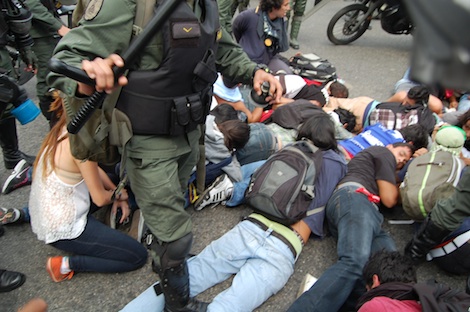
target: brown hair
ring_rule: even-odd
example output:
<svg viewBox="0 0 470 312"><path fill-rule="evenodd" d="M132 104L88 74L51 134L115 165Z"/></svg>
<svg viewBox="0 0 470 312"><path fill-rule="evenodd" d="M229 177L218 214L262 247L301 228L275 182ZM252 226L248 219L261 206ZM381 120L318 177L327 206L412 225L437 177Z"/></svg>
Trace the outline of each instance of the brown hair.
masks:
<svg viewBox="0 0 470 312"><path fill-rule="evenodd" d="M224 142L229 151L232 151L236 149L240 149L245 146L249 139L250 133L250 129L249 125L244 122L240 120L227 120L217 125L219 129L224 135Z"/></svg>
<svg viewBox="0 0 470 312"><path fill-rule="evenodd" d="M46 135L40 148L33 166L34 169L33 174L33 180L35 175L37 166L40 160L42 160L43 172L41 173L42 177L48 176L51 172L55 170L55 165L54 160L58 144L69 136L67 134L63 136L59 139L63 132L66 122L65 113L63 109L63 104L61 98L57 96L55 100L51 104L49 111L56 115L57 120L55 124L51 129Z"/></svg>

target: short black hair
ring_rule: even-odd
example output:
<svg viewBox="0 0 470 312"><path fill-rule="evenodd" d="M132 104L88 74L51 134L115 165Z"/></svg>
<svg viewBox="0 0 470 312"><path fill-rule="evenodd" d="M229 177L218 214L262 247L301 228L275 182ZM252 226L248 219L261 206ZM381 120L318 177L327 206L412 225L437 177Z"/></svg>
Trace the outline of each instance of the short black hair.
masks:
<svg viewBox="0 0 470 312"><path fill-rule="evenodd" d="M398 130L402 135L404 139L407 143L412 142L413 145L416 150L422 148L427 148L429 141L429 135L426 130L422 125L418 124L413 124L415 125L410 125Z"/></svg>
<svg viewBox="0 0 470 312"><path fill-rule="evenodd" d="M427 104L429 99L430 93L428 87L421 85L417 86L415 86L410 89L407 94L408 98L413 100L417 103Z"/></svg>
<svg viewBox="0 0 470 312"><path fill-rule="evenodd" d="M407 147L411 150L411 154L412 154L418 149L413 145L412 144L405 142L406 143L402 142L396 142L391 144L393 145L391 146L396 147Z"/></svg>
<svg viewBox="0 0 470 312"><path fill-rule="evenodd" d="M338 109L334 109L334 111L339 117L341 124L346 125L344 124L348 125L344 128L351 133L354 129L356 125L356 116L351 112L345 109L341 108L336 108Z"/></svg>
<svg viewBox="0 0 470 312"><path fill-rule="evenodd" d="M222 104L219 104L213 109L210 112L211 115L215 116L215 120L216 124L219 124L225 121L238 119L238 114L236 110L230 104L224 103L220 103Z"/></svg>
<svg viewBox="0 0 470 312"><path fill-rule="evenodd" d="M315 146L322 150L327 150L331 149L337 151L338 151L337 142L335 138L335 127L333 122L328 114L323 112L314 115L305 121L300 128L298 132L297 141L305 138L311 140Z"/></svg>
<svg viewBox="0 0 470 312"><path fill-rule="evenodd" d="M265 12L269 12L274 9L280 9L282 6L284 2L284 0L260 0L260 1L259 5L261 10Z"/></svg>
<svg viewBox="0 0 470 312"><path fill-rule="evenodd" d="M349 94L349 91L347 87L343 84L338 81L335 81L330 85L329 89L331 96L338 98L348 98Z"/></svg>
<svg viewBox="0 0 470 312"><path fill-rule="evenodd" d="M391 282L416 283L417 279L416 270L410 258L400 254L398 251L390 251L382 250L373 254L365 265L363 271L363 278L366 285L371 286L373 283L373 275L377 275L381 284Z"/></svg>

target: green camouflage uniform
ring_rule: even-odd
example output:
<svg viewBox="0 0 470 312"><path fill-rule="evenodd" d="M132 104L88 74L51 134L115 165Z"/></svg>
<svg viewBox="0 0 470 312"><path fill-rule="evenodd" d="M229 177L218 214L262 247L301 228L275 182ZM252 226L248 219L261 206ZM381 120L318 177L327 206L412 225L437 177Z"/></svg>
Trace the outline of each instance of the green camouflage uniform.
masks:
<svg viewBox="0 0 470 312"><path fill-rule="evenodd" d="M48 61L52 57L55 46L60 39L58 31L63 25L60 19L55 16L42 4L40 0L25 0L26 3L29 9L33 14L32 27L30 31L30 35L34 40L34 44L32 48L38 60L36 77L37 79L36 91L42 113L49 121L50 117L50 112L48 112L52 97L47 95L49 88L46 82L46 75L50 72L47 66ZM54 5L51 0L51 5Z"/></svg>
<svg viewBox="0 0 470 312"><path fill-rule="evenodd" d="M155 236L163 242L172 242L191 232L192 228L190 216L184 209L184 192L192 169L196 164L199 153L198 148L199 128L184 135L174 137L153 135L134 135L126 147L127 155L126 168L132 188L147 225ZM92 60L96 57L104 58L112 53L123 54L131 41L136 2L131 0L102 1L101 8L98 0L92 0L79 23L77 28L73 28L58 44L54 56L70 65L80 68L82 59ZM217 52L217 70L230 77L237 77L240 82L251 83L256 64L250 61L239 46L235 44L223 29ZM142 53L138 69L156 69L162 58L162 37L157 35ZM69 97L75 97L77 83L73 80L51 73L48 78L52 86L63 91ZM196 7L195 13L200 17L199 6ZM186 1L193 7L194 1ZM95 4L95 10L89 9Z"/></svg>

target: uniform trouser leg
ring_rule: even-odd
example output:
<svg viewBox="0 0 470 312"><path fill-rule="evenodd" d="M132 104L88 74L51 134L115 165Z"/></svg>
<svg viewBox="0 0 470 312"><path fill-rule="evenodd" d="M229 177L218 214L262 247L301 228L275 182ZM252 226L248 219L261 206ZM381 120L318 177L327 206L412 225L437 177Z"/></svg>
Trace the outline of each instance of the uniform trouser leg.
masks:
<svg viewBox="0 0 470 312"><path fill-rule="evenodd" d="M53 51L59 39L54 37L45 37L41 38L34 38L34 44L32 48L35 54L38 59L38 70L36 75L37 81L36 88L37 96L39 100L39 106L43 115L47 120L51 120L51 112L49 112L50 105L53 99L48 93L49 87L46 81L46 77L50 71L47 65L53 54Z"/></svg>
<svg viewBox="0 0 470 312"><path fill-rule="evenodd" d="M184 309L189 299L189 275L187 270L186 257L191 247L192 239L192 225L190 216L184 209L183 187L187 187L187 183L192 169L196 164L198 155L198 140L200 131L195 130L185 135L176 137L150 136L134 136L129 144L126 167L132 188L147 225L154 237L154 241L151 246L151 252L154 262L154 268L160 277L163 291L165 295L165 309L169 311L187 311Z"/></svg>
<svg viewBox="0 0 470 312"><path fill-rule="evenodd" d="M306 7L307 0L301 0L299 1L295 1L295 2L292 8L294 13L293 14L290 33L290 45L295 49L299 49L299 44L297 39L300 28L302 22L302 18L304 14Z"/></svg>

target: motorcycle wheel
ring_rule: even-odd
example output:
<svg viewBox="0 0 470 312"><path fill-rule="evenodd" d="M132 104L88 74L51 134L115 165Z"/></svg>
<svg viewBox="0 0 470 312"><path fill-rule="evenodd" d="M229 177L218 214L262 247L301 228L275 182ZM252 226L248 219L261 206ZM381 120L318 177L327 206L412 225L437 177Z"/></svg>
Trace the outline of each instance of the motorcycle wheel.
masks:
<svg viewBox="0 0 470 312"><path fill-rule="evenodd" d="M333 16L328 25L327 32L328 39L335 45L343 45L351 43L360 37L369 27L371 20L369 16L355 31L350 30L357 25L358 21L363 18L368 9L365 5L359 4L353 4L340 10Z"/></svg>

